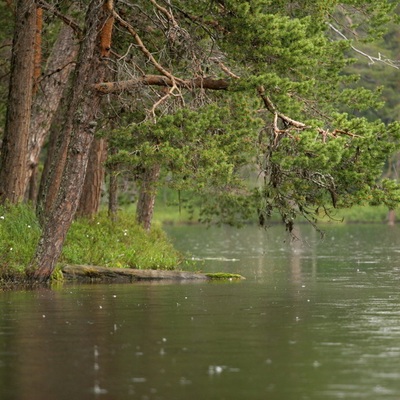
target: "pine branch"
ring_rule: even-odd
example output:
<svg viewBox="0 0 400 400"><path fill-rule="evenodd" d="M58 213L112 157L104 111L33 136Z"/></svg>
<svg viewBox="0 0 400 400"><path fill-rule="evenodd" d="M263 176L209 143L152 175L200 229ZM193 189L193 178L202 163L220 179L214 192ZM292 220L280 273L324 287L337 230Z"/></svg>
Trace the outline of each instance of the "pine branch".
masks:
<svg viewBox="0 0 400 400"><path fill-rule="evenodd" d="M275 136L275 143L277 143L278 136L284 134L288 134L290 130L294 129L298 131L303 131L307 129L313 129L312 127L305 124L299 121L293 119L278 111L276 107L272 102L270 98L265 94L265 90L263 86L258 87L258 92L264 103L265 107L270 113L274 115L273 129ZM353 138L357 137L360 138L361 136L352 133L344 130L336 129L331 132L327 129L317 128L317 132L323 136L323 142L325 142L327 136L336 137L340 135L345 135L349 136ZM285 126L285 129L280 129L278 125L278 120L281 120Z"/></svg>

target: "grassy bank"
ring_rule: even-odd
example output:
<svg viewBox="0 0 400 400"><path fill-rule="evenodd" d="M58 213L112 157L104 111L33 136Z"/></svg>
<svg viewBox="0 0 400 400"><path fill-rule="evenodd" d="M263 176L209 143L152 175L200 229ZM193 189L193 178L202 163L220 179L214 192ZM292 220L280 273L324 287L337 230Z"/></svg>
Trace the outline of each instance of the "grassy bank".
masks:
<svg viewBox="0 0 400 400"><path fill-rule="evenodd" d="M160 228L155 227L150 233L144 231L135 221L134 214L126 212L120 212L117 222L113 223L105 213L100 213L94 220L82 219L74 221L68 234L59 265L72 264L89 264L108 267L133 267L143 269L174 269L183 261L182 257L173 247ZM5 275L23 273L25 268L33 257L37 242L40 236L40 227L32 209L24 204L8 208L0 206L0 271Z"/></svg>
<svg viewBox="0 0 400 400"><path fill-rule="evenodd" d="M334 220L342 221L345 223L388 223L388 208L383 205L378 206L355 206L349 209L338 210L333 216Z"/></svg>
<svg viewBox="0 0 400 400"><path fill-rule="evenodd" d="M381 205L379 206L357 206L347 209L333 210L331 214L331 219L327 218L321 218L320 222L321 224L330 223L386 223L388 220L388 210L386 206ZM175 225L184 224L192 224L198 222L199 214L198 210L193 210L187 207L184 203L180 205L176 202L167 202L162 198L158 198L156 204L154 218L158 223ZM272 218L271 223L280 223L281 219L277 214ZM249 223L257 224L256 215L253 221L249 221ZM299 219L297 222L301 223L306 222Z"/></svg>
<svg viewBox="0 0 400 400"><path fill-rule="evenodd" d="M183 256L175 250L159 226L163 223L176 224L197 223L196 214L192 214L190 209L158 201L155 213L155 226L150 233L144 231L135 221L133 208L120 212L117 222L113 223L104 212L92 220L82 219L74 221L68 234L58 265L75 264L84 264L108 267L151 269L174 269L184 262ZM40 227L32 209L24 204L8 208L0 206L0 277L12 277L23 273L32 258L40 235ZM328 223L386 223L388 210L383 206L376 207L356 207L346 210L339 210L333 215L334 219ZM327 223L326 219L322 224Z"/></svg>

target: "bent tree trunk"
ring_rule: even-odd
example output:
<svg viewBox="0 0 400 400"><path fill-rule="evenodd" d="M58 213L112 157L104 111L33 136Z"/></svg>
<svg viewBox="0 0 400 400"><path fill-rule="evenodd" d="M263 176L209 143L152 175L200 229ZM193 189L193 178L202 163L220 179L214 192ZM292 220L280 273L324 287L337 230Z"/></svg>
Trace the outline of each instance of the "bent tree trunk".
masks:
<svg viewBox="0 0 400 400"><path fill-rule="evenodd" d="M61 253L67 232L71 224L77 208L84 181L90 147L94 137L94 132L96 124L95 117L100 105L100 97L90 91L90 85L101 79L104 72L104 66L100 65L98 55L95 56L97 34L104 21L104 13L102 9L103 0L91 0L86 16L84 38L80 46L75 73L67 110L66 121L63 127L63 131L70 135L67 157L59 191L55 204L43 228L43 232L34 257L28 269L28 274L38 281L46 281L50 276Z"/></svg>
<svg viewBox="0 0 400 400"><path fill-rule="evenodd" d="M47 149L47 155L44 164L37 196L36 201L36 213L40 223L43 226L47 218L50 214L51 207L55 202L65 164L65 162L70 135L66 135L66 132L62 129L68 104L66 94L61 100L59 106L53 119L52 125L50 129L49 139Z"/></svg>
<svg viewBox="0 0 400 400"><path fill-rule="evenodd" d="M64 25L61 29L48 60L44 76L40 83L32 108L32 117L30 127L30 133L28 153L28 172L26 186L28 185L28 181L34 173L39 161L39 156L45 140L48 135L53 118L59 105L70 74L74 65L73 62L75 60L78 50L74 40L75 35L71 27Z"/></svg>
<svg viewBox="0 0 400 400"><path fill-rule="evenodd" d="M146 167L141 177L142 182L140 188L139 195L136 212L136 219L139 224L146 230L150 230L154 209L156 194L156 188L160 174L160 164L155 165Z"/></svg>
<svg viewBox="0 0 400 400"><path fill-rule="evenodd" d="M34 53L36 22L36 6L33 0L18 0L16 6L16 19L15 24L11 65L11 72L5 130L1 152L0 165L0 202L7 202L16 203L23 200L25 193L25 185L27 177L27 167L26 163L28 151L28 146L30 119L32 100Z"/></svg>

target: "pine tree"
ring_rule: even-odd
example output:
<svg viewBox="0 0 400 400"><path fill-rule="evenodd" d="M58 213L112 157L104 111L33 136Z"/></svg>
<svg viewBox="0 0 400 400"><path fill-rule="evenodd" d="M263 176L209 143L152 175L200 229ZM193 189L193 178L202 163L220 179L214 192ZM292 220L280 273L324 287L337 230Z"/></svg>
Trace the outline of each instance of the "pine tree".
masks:
<svg viewBox="0 0 400 400"><path fill-rule="evenodd" d="M360 37L364 42L382 36L382 28L392 19L397 2L386 0L311 1L267 0L215 0L211 2L147 0L119 2L92 0L81 42L81 48L63 128L69 147L67 161L58 195L44 226L44 232L33 263L33 276L45 281L52 272L68 228L75 213L84 181L89 151L96 127L105 126L108 118L115 128L109 138L113 147L121 149L108 162L124 166L143 179L145 172L159 166L161 178L167 175L174 188L193 190L203 197L204 218L216 217L225 222L247 219L252 211L263 224L275 212L281 216L288 230L292 230L295 219L299 214L313 223L321 213L330 215L332 209L363 203L384 203L392 209L400 198L399 186L392 180L380 180L382 169L387 157L399 148L400 129L397 122L386 124L378 118L372 119L364 113L381 105L380 91L366 89L358 84L358 77L346 69L354 60L355 46L342 36ZM105 73L96 74L97 54L109 59L114 81L104 81ZM60 11L38 0L41 7L81 31L78 25L62 6ZM249 182L244 171L250 171L257 179ZM14 168L28 168L25 162ZM3 144L2 155L4 159L7 148ZM103 96L103 104L101 109L99 96ZM2 174L7 163L2 162Z"/></svg>
<svg viewBox="0 0 400 400"><path fill-rule="evenodd" d="M128 129L122 129L127 138L117 135L112 138L121 149L121 157L113 159L123 164L131 163L133 171L156 158L176 178L180 175L185 177L186 186L204 195L204 210L225 221L231 221L234 215L248 218L250 210L258 210L260 221L264 222L274 213L280 214L288 229L292 229L296 216L301 215L314 224L319 215L330 215L332 209L367 202L374 204L384 202L390 207L396 204L400 192L392 180L379 181L383 166L389 154L398 148L399 128L396 122L387 126L377 119L373 121L361 116L364 111L381 107L379 91L366 89L356 84L359 76L343 72L353 61L354 50L350 41L338 36L339 29L347 29L366 40L380 36L382 28L394 15L394 2L350 1L346 2L304 1L300 7L298 2L261 0L248 2L247 1L175 2L167 10L153 0L166 23L153 22L150 18L136 21L136 39L152 34L151 48L138 41L144 59L160 74L156 76L150 68L148 75L140 76L134 69L146 69L139 54L134 57L132 79L99 85L98 89L107 93L139 92L139 98L149 99L140 103L141 111L130 110ZM220 121L213 116L209 119L207 108L199 107L198 88L206 89L202 104L226 104L233 95L241 99L248 118L256 112L258 118L247 138L254 146L252 154L243 146L236 146L235 151L248 155L246 161L237 162L230 152L239 136L228 129L229 121L224 124L221 137L213 136L216 145L229 159L229 169L211 172L211 167L192 166L196 153L209 155L209 165L220 165L220 154L210 155L209 149L200 144L209 131L216 131ZM258 181L256 186L245 185L216 190L217 183L212 179L201 180L198 176L218 176L221 182L229 182L233 170L239 180L239 170L256 158ZM181 162L181 175L166 154L173 149L187 161ZM163 54L167 48L168 54L163 61L168 70L148 54ZM182 108L190 110L182 126L176 126ZM164 95L158 94L151 100L155 85L165 87ZM196 100L187 98L187 87L194 95ZM231 120L239 120L240 116L231 111ZM185 155L185 142L193 150ZM218 89L225 93L216 95L209 92ZM153 119L143 112L143 105ZM140 10L147 10L144 1ZM177 106L176 96L182 99Z"/></svg>

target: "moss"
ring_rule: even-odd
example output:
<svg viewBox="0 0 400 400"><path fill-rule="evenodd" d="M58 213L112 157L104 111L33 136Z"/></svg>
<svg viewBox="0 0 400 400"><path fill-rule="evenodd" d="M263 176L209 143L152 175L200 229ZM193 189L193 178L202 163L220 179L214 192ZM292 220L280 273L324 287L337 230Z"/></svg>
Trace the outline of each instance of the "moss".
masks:
<svg viewBox="0 0 400 400"><path fill-rule="evenodd" d="M229 273L217 272L219 273L206 273L205 275L212 280L238 280L245 279L242 275Z"/></svg>

